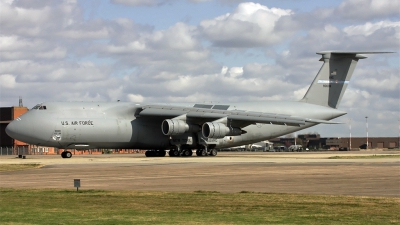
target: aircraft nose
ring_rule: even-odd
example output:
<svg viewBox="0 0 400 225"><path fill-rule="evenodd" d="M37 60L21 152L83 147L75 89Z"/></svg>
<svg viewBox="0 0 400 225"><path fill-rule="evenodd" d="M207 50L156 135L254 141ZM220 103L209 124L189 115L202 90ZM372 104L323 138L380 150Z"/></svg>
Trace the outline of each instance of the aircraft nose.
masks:
<svg viewBox="0 0 400 225"><path fill-rule="evenodd" d="M7 125L7 126L5 130L5 131L7 134L9 136L14 139L18 139L16 138L18 134L20 129L18 122L18 121L13 120L15 121L13 121Z"/></svg>
<svg viewBox="0 0 400 225"><path fill-rule="evenodd" d="M14 139L25 142L29 141L29 136L33 134L32 133L31 127L28 121L22 121L21 118L17 118L7 125L5 132L6 132L8 136L12 137Z"/></svg>

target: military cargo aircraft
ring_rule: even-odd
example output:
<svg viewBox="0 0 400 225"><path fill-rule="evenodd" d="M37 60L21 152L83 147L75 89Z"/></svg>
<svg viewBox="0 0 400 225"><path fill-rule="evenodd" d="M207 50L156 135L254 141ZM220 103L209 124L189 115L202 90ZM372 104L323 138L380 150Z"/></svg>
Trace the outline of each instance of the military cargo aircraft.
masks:
<svg viewBox="0 0 400 225"><path fill-rule="evenodd" d="M32 109L10 123L6 128L7 134L13 138L33 145L55 147L63 149L62 158L70 158L73 154L67 149L147 149L145 156L165 156L167 152L171 156L191 156L196 149L196 156L216 156L218 149L244 145L262 141L298 131L321 123L328 124L336 124L328 120L347 114L337 108L349 83L351 77L358 60L366 58L363 54L384 53L388 52L328 51L324 51L316 53L322 56L323 65L302 100L292 102L286 101L245 102L239 103L217 104L139 104L124 102L45 102L37 105Z"/></svg>

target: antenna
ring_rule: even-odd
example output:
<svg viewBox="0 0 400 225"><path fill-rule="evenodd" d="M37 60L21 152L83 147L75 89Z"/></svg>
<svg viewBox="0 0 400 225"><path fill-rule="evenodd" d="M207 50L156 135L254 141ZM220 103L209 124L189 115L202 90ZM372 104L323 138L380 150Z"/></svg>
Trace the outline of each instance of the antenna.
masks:
<svg viewBox="0 0 400 225"><path fill-rule="evenodd" d="M23 107L22 98L23 97L19 96L19 107Z"/></svg>

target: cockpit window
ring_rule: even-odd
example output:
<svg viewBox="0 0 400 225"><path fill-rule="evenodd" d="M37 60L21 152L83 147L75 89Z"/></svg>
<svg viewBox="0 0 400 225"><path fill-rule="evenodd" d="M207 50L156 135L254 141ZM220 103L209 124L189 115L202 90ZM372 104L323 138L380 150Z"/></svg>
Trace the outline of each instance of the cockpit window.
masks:
<svg viewBox="0 0 400 225"><path fill-rule="evenodd" d="M41 104L38 104L31 109L47 110L46 109L48 108L46 106Z"/></svg>
<svg viewBox="0 0 400 225"><path fill-rule="evenodd" d="M35 109L39 109L41 105L42 104L38 104L32 108L32 110Z"/></svg>

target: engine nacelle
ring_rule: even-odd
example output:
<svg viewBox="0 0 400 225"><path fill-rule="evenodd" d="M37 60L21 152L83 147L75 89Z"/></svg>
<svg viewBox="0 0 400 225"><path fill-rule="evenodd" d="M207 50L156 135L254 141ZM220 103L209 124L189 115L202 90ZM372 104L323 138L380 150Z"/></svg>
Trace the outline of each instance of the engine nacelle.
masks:
<svg viewBox="0 0 400 225"><path fill-rule="evenodd" d="M190 132L196 132L200 131L200 127L197 125L195 125L187 124L185 121L176 119L167 119L163 121L161 126L163 134L166 135L179 135Z"/></svg>
<svg viewBox="0 0 400 225"><path fill-rule="evenodd" d="M209 138L222 138L226 136L235 136L240 135L243 133L241 129L240 128L236 128L228 127L225 125L221 123L213 122L207 122L203 124L202 129L202 133L204 137Z"/></svg>

